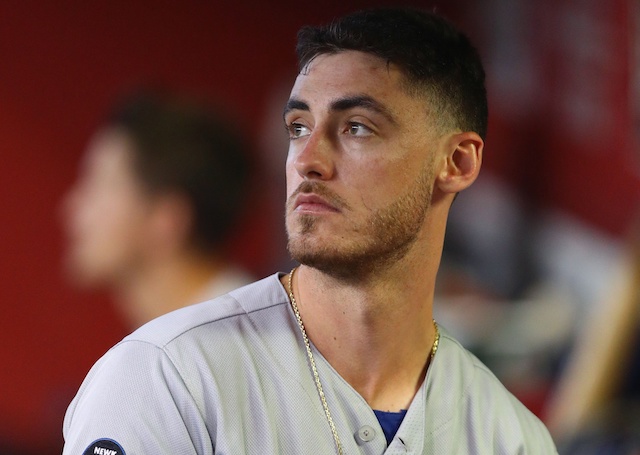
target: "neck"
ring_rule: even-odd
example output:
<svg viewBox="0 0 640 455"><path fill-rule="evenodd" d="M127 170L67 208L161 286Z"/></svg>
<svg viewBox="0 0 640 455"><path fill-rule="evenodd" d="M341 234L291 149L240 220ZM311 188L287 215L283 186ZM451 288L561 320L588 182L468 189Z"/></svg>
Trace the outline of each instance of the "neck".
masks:
<svg viewBox="0 0 640 455"><path fill-rule="evenodd" d="M429 358L435 338L435 330L432 320L432 302L435 276L430 278L423 273L418 276L411 276L407 270L424 270L413 267L389 272L384 279L369 280L365 283L345 283L312 268L301 266L293 280L293 291L309 338L337 372L359 392L372 408L387 411L396 411L407 408L424 379Z"/></svg>
<svg viewBox="0 0 640 455"><path fill-rule="evenodd" d="M224 268L224 263L217 258L187 256L176 258L149 266L128 274L116 288L116 299L124 316L132 328L136 328L145 323L161 315L179 308L205 300L205 292L210 283Z"/></svg>

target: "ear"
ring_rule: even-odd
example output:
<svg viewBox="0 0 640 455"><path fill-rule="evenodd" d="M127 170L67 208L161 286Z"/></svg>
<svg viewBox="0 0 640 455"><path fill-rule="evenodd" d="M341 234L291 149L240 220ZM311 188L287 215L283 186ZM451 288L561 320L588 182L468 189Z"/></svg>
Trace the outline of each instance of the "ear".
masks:
<svg viewBox="0 0 640 455"><path fill-rule="evenodd" d="M481 165L484 142L478 134L473 132L462 132L451 135L447 140L445 144L445 155L442 169L441 169L436 181L437 187L445 193L458 193L471 185L475 180L478 175Z"/></svg>
<svg viewBox="0 0 640 455"><path fill-rule="evenodd" d="M185 248L189 241L193 224L193 212L191 206L185 197L180 194L170 193L164 193L156 196L152 213L149 220L150 226L149 234L153 237L153 243L158 250L169 251L169 250L176 251Z"/></svg>

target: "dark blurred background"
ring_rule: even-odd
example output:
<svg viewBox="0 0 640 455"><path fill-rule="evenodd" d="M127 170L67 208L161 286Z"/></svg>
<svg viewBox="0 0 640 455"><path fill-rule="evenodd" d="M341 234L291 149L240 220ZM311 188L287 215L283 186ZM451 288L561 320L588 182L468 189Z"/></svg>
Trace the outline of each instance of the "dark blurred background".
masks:
<svg viewBox="0 0 640 455"><path fill-rule="evenodd" d="M196 95L224 109L246 134L263 169L264 189L250 198L250 211L229 247L239 261L260 278L287 265L282 224L286 139L281 123L282 103L295 76L295 34L300 25L323 22L353 9L399 3L365 0L300 2L218 1L43 1L0 2L0 268L0 392L0 454L60 454L63 413L92 363L128 332L105 294L77 292L65 282L60 265L63 243L59 215L61 199L76 177L79 160L92 133L114 100L132 88L154 84ZM508 386L541 418L584 320L608 296L628 253L629 235L637 215L639 188L638 131L640 82L639 8L636 0L446 0L440 1L404 1L405 5L436 8L466 30L483 55L488 76L490 120L483 175L477 186L457 200L443 266L440 320L495 369Z"/></svg>

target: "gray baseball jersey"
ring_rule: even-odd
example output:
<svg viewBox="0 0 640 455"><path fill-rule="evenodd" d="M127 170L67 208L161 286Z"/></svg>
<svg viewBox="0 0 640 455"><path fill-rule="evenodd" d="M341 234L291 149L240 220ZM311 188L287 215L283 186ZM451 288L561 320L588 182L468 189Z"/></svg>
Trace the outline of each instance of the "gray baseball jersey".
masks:
<svg viewBox="0 0 640 455"><path fill-rule="evenodd" d="M94 365L68 409L64 422L64 455L93 454L103 455L322 454L336 453L334 442L306 357L305 348L285 291L276 274L216 299L165 315L145 325L116 345ZM482 454L556 454L556 450L544 425L507 391L482 363L441 329L440 346L423 384L413 400L397 433L389 446L373 411L359 394L335 372L318 351L314 352L326 399L346 454Z"/></svg>

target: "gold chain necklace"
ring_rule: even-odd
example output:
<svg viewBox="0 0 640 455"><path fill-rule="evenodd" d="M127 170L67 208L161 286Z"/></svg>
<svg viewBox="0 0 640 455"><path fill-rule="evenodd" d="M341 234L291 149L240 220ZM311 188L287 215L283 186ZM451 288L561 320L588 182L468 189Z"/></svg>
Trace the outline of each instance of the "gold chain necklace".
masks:
<svg viewBox="0 0 640 455"><path fill-rule="evenodd" d="M292 307L302 336L305 346L309 363L312 371L316 387L325 412L326 417L333 436L338 454L343 455L343 448L328 406L319 376L313 354L310 346L310 342L308 337L294 296L292 283L293 275L297 267L294 267L289 274L288 279L288 292ZM433 320L435 331L435 339L429 357L429 364L431 364L438 348L440 335L437 323Z"/></svg>

